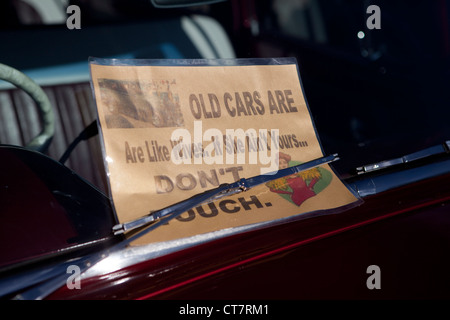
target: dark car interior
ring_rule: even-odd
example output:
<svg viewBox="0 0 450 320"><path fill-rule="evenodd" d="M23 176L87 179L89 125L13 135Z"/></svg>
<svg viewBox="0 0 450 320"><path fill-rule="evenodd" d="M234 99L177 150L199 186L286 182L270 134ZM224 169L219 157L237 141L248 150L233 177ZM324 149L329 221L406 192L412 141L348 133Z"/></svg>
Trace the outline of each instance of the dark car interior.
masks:
<svg viewBox="0 0 450 320"><path fill-rule="evenodd" d="M448 38L448 7L445 1L437 1L430 4L422 2L378 1L378 5L383 7L380 30L368 30L365 24L369 15L364 11L370 1L333 0L289 1L274 0L252 1L227 1L196 7L164 9L155 7L147 0L120 1L112 0L99 2L76 0L69 3L79 5L82 13L82 29L69 32L64 24L45 25L37 12L23 1L3 1L1 13L6 17L0 20L2 39L7 45L0 54L2 63L23 70L75 63L86 62L89 56L147 58L200 58L205 56L186 31L181 17L190 17L192 25L209 43L213 57L262 57L293 56L297 58L304 90L325 152L339 152L345 160L336 164L336 169L344 176L351 176L358 166L400 156L443 142L448 136L449 97L448 93L450 44ZM58 114L54 140L49 150L50 157L59 158L73 139L94 120L95 113L88 80L75 80L44 87ZM15 90L3 91L2 119L9 127L1 132L0 139L5 143L24 145L39 124L32 110L28 111L30 101ZM96 142L89 141L79 145L66 164L105 191L105 179L98 174L102 171L102 163ZM233 51L227 51L215 45L214 38L199 21L191 18L195 15L206 15L218 22L228 36ZM41 36L35 37L36 28L40 29ZM32 58L24 56L32 49Z"/></svg>

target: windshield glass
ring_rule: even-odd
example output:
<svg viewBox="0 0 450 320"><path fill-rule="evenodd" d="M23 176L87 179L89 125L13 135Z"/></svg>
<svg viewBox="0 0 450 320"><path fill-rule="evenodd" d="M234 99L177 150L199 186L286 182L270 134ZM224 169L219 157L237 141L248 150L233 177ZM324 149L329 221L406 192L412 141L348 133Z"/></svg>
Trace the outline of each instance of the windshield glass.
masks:
<svg viewBox="0 0 450 320"><path fill-rule="evenodd" d="M343 159L353 162L349 169L357 162L376 161L400 155L443 142L450 135L449 114L449 64L450 44L448 19L450 7L448 1L348 1L292 0L274 0L270 1L259 1L254 10L260 18L255 51L263 55L293 55L297 57L307 99L325 149L330 151L338 149Z"/></svg>
<svg viewBox="0 0 450 320"><path fill-rule="evenodd" d="M89 88L88 57L165 58L198 58L206 57L190 37L186 37L186 27L180 19L187 15L206 15L217 21L227 34L236 57L297 57L303 89L325 153L339 153L341 160L333 166L344 176L353 174L356 167L413 152L448 140L450 136L449 113L449 58L450 54L449 1L442 0L436 1L277 0L232 0L210 5L177 9L155 9L148 0L110 0L106 1L70 0L33 1L29 0L8 0L0 3L0 37L4 42L0 56L0 62L22 70L38 71L41 76L46 69L55 66L70 65L72 69L50 70L56 78L82 73L71 82L87 84L78 88L77 102L82 99L89 108L94 108ZM67 142L92 120L92 116L70 130L63 124L60 128ZM53 94L53 101L59 105L73 95L45 89ZM66 11L71 4L80 9L79 29L70 18L74 18L75 11ZM50 156L58 157L64 152L64 146L50 148ZM2 105L18 97L2 96ZM0 141L5 142L10 137L1 131Z"/></svg>

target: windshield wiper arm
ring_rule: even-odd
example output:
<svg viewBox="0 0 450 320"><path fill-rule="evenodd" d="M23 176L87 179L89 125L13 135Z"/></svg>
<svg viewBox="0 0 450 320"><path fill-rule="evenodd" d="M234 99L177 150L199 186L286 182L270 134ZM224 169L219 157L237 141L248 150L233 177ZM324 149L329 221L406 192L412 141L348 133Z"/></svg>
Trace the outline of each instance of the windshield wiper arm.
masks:
<svg viewBox="0 0 450 320"><path fill-rule="evenodd" d="M189 210L202 204L207 203L248 190L255 186L271 181L303 171L311 169L318 166L338 160L339 160L337 153L310 161L299 165L278 170L277 173L260 175L246 179L244 178L232 183L223 184L218 187L196 195L190 198L144 216L135 220L126 223L118 224L113 227L113 233L116 235L121 234L127 231L142 227L150 223L158 221L158 226L163 224Z"/></svg>
<svg viewBox="0 0 450 320"><path fill-rule="evenodd" d="M356 169L357 174L362 174L391 167L402 164L404 164L423 159L430 157L448 153L450 152L450 140L448 140L443 143L439 145L434 146L400 157L388 160L385 160L375 163L358 167Z"/></svg>

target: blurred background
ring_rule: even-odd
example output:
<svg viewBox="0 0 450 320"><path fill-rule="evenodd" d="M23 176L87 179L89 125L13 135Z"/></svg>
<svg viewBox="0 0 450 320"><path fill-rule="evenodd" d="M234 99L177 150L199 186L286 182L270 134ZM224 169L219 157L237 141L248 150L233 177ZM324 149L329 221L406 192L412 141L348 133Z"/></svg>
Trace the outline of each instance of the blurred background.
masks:
<svg viewBox="0 0 450 320"><path fill-rule="evenodd" d="M326 154L339 152L342 160L334 166L343 177L352 175L358 166L400 156L442 142L450 137L449 113L450 93L449 59L450 55L449 1L362 0L228 0L213 4L181 8L155 8L149 0L2 0L0 4L0 62L21 70L41 84L54 105L58 119L55 137L49 151L50 157L59 158L69 144L96 116L89 81L88 56L124 58L215 58L296 57L306 98ZM0 87L0 142L23 145L40 129L39 118L27 96L4 83ZM96 138L78 147L66 164L101 188L105 188L100 148ZM81 13L81 29L69 30L66 25L68 5L78 5ZM366 10L371 4L380 7L380 29L368 29L367 20L372 16Z"/></svg>

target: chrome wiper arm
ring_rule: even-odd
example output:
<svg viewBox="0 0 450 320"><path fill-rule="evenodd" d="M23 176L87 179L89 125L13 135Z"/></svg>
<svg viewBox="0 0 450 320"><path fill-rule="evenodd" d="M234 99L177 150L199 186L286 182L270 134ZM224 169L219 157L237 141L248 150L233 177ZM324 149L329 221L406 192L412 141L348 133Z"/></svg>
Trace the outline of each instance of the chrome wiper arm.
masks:
<svg viewBox="0 0 450 320"><path fill-rule="evenodd" d="M404 164L419 160L438 155L448 153L450 152L450 140L444 141L444 143L415 152L401 157L388 160L384 160L379 162L362 166L356 168L356 172L359 174L362 174L391 167L402 164Z"/></svg>
<svg viewBox="0 0 450 320"><path fill-rule="evenodd" d="M115 225L112 232L116 235L121 234L127 231L142 227L150 223L158 221L159 224L163 224L189 210L202 204L212 202L222 198L246 191L258 185L316 167L328 163L339 160L338 154L335 154L323 157L295 166L279 170L275 173L271 174L270 173L249 178L243 178L235 182L231 183L222 184L216 188L204 192L182 201L159 210L137 219L124 223Z"/></svg>

